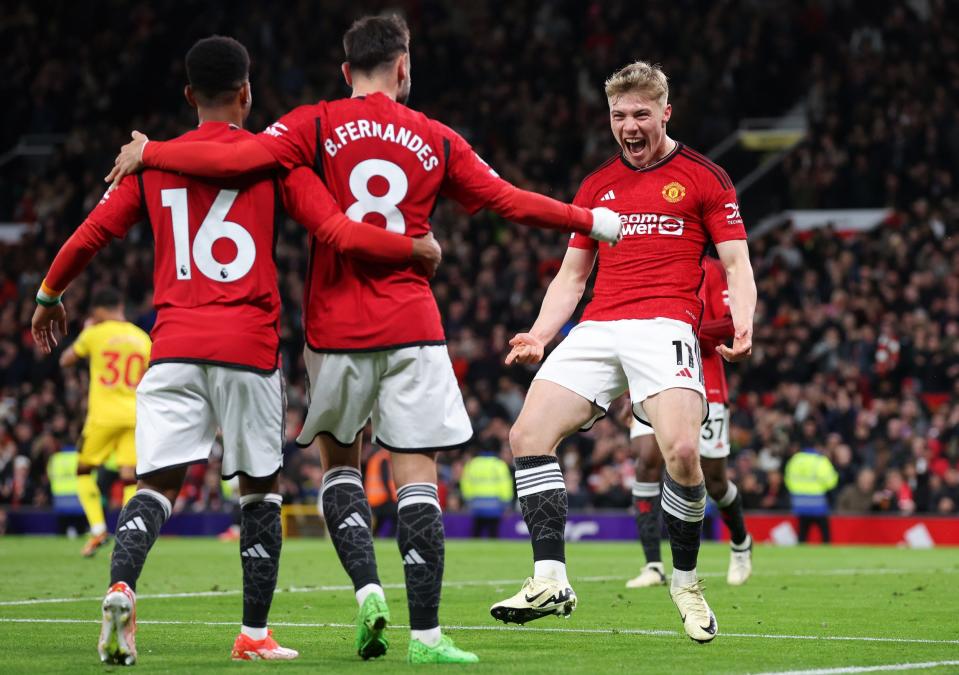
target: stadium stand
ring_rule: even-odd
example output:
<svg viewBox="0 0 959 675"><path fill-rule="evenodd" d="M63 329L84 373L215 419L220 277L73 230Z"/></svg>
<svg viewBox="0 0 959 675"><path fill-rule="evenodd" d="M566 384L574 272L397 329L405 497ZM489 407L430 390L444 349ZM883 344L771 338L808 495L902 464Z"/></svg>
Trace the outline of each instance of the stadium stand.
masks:
<svg viewBox="0 0 959 675"><path fill-rule="evenodd" d="M821 448L839 471L838 508L856 511L959 513L959 214L955 188L959 167L959 102L955 98L959 7L952 2L862 3L800 3L730 0L702 13L695 1L650 2L641 22L626 22L627 2L409 3L415 80L411 104L456 126L501 174L520 185L570 200L583 176L612 153L601 83L617 66L639 57L661 62L673 86L671 135L704 152L727 136L742 118L779 115L802 101L811 133L786 158L771 184L783 208L891 207L892 215L871 232L778 229L750 240L760 298L752 360L727 369L731 384L733 461L747 509L788 509L782 473L786 459L808 444ZM297 103L342 95L339 40L351 3L295 3L269 15L250 2L209 3L163 0L97 13L78 3L58 2L54 12L23 1L4 11L0 116L0 222L31 226L19 237L13 225L0 224L0 518L4 509L51 504L46 464L52 453L75 444L85 412L86 373L62 369L33 346L28 327L41 275L58 247L103 193L101 178L132 127L158 138L169 138L192 124L187 106L170 107L185 80L181 56L195 39L212 32L235 35L253 55L254 112L248 127L257 131ZM471 218L442 203L433 218L445 261L433 283L457 372L481 447L498 447L509 463L508 430L534 371L501 366L509 337L530 325L566 247L556 234L520 229L489 214ZM624 432L612 415L564 444L561 453L572 508L628 507L633 471ZM141 231L111 245L67 293L72 339L81 328L90 294L103 285L124 289L129 318L149 329L152 253ZM295 430L305 408L299 308L306 262L302 228L288 222L276 250L284 305L281 353L289 383L289 427ZM289 501L314 502L321 479L318 456L288 443L283 488ZM178 509L229 509L215 476L216 463L191 478ZM452 455L443 469L447 510L461 507L457 482L466 457ZM740 18L735 31L720 31L717 17L731 13ZM51 149L46 156L21 151L32 144ZM784 65L805 62L801 78Z"/></svg>

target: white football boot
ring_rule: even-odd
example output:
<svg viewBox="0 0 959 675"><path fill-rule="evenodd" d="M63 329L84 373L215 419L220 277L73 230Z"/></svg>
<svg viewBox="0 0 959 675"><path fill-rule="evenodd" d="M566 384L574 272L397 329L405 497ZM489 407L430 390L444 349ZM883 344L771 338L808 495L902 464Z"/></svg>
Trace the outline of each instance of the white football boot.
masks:
<svg viewBox="0 0 959 675"><path fill-rule="evenodd" d="M102 623L100 637L98 643L98 652L102 663L130 666L136 664L137 656L135 641L136 624L135 594L125 582L119 582L110 586L102 604Z"/></svg>
<svg viewBox="0 0 959 675"><path fill-rule="evenodd" d="M734 586L742 585L750 578L752 571L752 563L751 559L752 547L753 542L751 536L747 535L747 540L743 544L741 549L732 548L730 555L730 562L727 575L727 584Z"/></svg>
<svg viewBox="0 0 959 675"><path fill-rule="evenodd" d="M568 617L577 606L577 596L569 584L546 578L528 578L519 592L513 596L491 606L490 612L494 619L508 623L524 624L530 621L550 615Z"/></svg>
<svg viewBox="0 0 959 675"><path fill-rule="evenodd" d="M664 565L661 563L649 563L645 566L640 574L634 578L627 581L626 588L644 588L665 585L667 582L664 572Z"/></svg>
<svg viewBox="0 0 959 675"><path fill-rule="evenodd" d="M670 595L680 614L683 621L685 631L690 638L699 643L706 643L714 639L718 633L718 626L715 616L704 599L702 582L698 580L691 584L683 586L671 586Z"/></svg>

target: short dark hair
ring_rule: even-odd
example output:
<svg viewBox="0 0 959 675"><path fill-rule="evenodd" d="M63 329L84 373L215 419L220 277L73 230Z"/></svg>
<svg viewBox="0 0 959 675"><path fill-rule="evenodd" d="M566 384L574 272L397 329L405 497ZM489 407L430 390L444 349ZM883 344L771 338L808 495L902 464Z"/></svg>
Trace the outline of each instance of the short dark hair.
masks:
<svg viewBox="0 0 959 675"><path fill-rule="evenodd" d="M102 308L113 309L123 305L123 300L121 295L115 290L111 288L102 288L93 294L91 301L91 308Z"/></svg>
<svg viewBox="0 0 959 675"><path fill-rule="evenodd" d="M187 53L185 61L188 80L195 96L204 104L222 103L249 79L250 58L246 48L238 41L230 37L214 35L196 42Z"/></svg>
<svg viewBox="0 0 959 675"><path fill-rule="evenodd" d="M351 69L367 73L394 60L398 56L408 52L410 36L409 28L402 17L395 13L362 17L354 22L343 38L345 57Z"/></svg>

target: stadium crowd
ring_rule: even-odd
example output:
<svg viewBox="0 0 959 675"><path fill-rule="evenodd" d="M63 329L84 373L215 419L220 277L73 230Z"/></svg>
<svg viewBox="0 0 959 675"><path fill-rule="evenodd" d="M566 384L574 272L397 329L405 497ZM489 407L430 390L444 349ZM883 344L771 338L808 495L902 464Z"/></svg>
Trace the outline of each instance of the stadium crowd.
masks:
<svg viewBox="0 0 959 675"><path fill-rule="evenodd" d="M786 459L800 449L815 445L828 455L841 476L832 500L837 511L959 513L959 212L953 189L959 170L957 7L941 2L869 3L852 11L849 3L759 3L736 0L703 7L696 2L651 2L641 21L629 21L628 2L408 2L415 80L411 104L457 128L503 176L519 185L570 200L583 176L613 152L600 84L617 67L640 56L662 63L672 82L670 134L705 152L745 117L777 115L805 97L811 134L785 161L780 179L783 204L794 207L890 206L895 214L873 232L775 231L750 240L759 297L753 359L728 369L732 401L732 467L748 509L787 509L790 501L781 476ZM270 15L253 3L163 2L137 4L127 12L100 12L62 1L49 22L31 2L5 9L0 35L4 41L0 149L12 148L24 134L45 134L58 144L52 158L18 158L0 167L0 221L36 223L20 240L0 242L0 509L49 504L46 461L53 452L76 443L85 413L86 373L41 356L28 331L35 290L56 250L103 193L101 178L131 127L167 139L196 124L182 99L182 56L193 40L214 31L237 36L253 54L254 111L248 126L256 131L298 103L342 95L339 36L353 10L345 3L296 3ZM470 448L443 456L446 509L461 508L458 485L465 461L481 449L497 451L509 464L508 432L535 371L502 366L509 337L531 325L566 245L555 233L527 230L485 214L470 218L442 201L433 220L445 261L433 283L454 364L477 435ZM290 403L283 489L288 501L315 501L322 475L317 452L292 443L305 409L299 302L307 263L302 229L288 221L276 251L284 308L281 347ZM572 508L628 508L633 471L626 432L614 413L586 433L572 436L559 449ZM80 330L92 290L105 285L124 290L128 316L144 329L151 325L151 236L141 228L103 252L66 295L73 337ZM227 508L215 463L194 469L177 509Z"/></svg>

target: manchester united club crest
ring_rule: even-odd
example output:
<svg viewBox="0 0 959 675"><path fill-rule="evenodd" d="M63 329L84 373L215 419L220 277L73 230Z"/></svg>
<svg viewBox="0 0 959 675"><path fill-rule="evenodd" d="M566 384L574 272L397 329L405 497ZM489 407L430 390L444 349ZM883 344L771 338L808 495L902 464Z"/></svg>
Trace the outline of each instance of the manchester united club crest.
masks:
<svg viewBox="0 0 959 675"><path fill-rule="evenodd" d="M685 197L686 189L681 183L674 181L664 186L662 190L662 195L665 200L670 203L676 203L680 201Z"/></svg>

